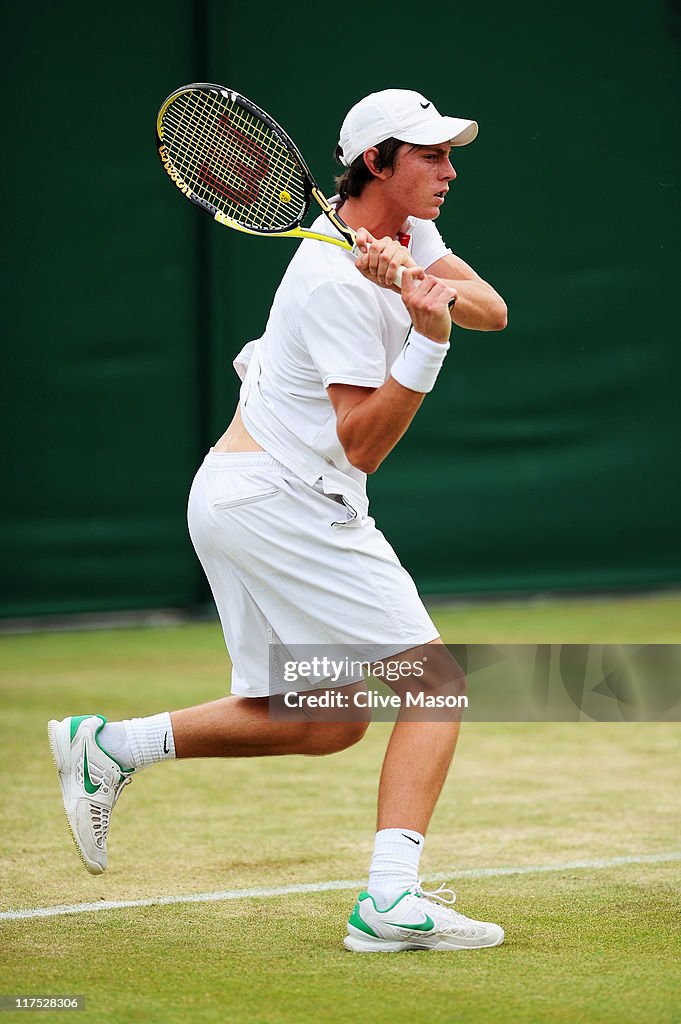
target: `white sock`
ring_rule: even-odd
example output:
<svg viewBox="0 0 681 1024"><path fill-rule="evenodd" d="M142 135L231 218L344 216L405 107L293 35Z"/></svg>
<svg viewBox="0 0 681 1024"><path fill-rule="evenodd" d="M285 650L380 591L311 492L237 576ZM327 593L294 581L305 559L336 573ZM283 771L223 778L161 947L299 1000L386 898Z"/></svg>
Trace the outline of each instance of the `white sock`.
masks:
<svg viewBox="0 0 681 1024"><path fill-rule="evenodd" d="M98 737L102 747L125 770L139 771L159 761L176 758L172 725L169 713L165 712L145 718L139 718L106 724Z"/></svg>
<svg viewBox="0 0 681 1024"><path fill-rule="evenodd" d="M385 910L407 889L419 882L418 874L419 862L424 843L424 836L414 830L390 828L381 830L376 833L374 850L370 868L368 891L373 898L378 910Z"/></svg>

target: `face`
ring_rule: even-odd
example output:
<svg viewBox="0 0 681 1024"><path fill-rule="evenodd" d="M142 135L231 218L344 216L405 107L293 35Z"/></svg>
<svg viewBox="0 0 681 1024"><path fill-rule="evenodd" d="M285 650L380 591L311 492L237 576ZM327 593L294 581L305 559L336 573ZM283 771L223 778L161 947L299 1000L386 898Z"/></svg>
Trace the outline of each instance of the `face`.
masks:
<svg viewBox="0 0 681 1024"><path fill-rule="evenodd" d="M384 194L404 215L426 220L433 220L438 217L450 184L457 176L449 158L451 150L449 143L432 146L416 146L405 143L398 151L392 171L381 172L384 183Z"/></svg>

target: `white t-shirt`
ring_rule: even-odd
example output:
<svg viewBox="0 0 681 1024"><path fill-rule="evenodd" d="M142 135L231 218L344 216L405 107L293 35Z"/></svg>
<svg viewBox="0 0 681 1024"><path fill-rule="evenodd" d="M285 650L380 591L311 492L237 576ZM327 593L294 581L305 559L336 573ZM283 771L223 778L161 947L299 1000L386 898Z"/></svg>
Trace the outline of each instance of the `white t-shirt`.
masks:
<svg viewBox="0 0 681 1024"><path fill-rule="evenodd" d="M366 474L349 463L336 431L336 415L325 389L332 383L346 383L375 388L383 384L407 337L411 319L398 294L371 283L356 270L350 251L308 238L302 242L287 269L277 291L263 337L246 345L233 362L243 382L240 393L242 418L248 431L260 446L311 486L321 479L324 492L342 495L361 516L367 514ZM410 249L415 262L426 269L449 252L433 222L410 218L402 230L411 236ZM312 226L316 232L335 235L335 229L322 214Z"/></svg>

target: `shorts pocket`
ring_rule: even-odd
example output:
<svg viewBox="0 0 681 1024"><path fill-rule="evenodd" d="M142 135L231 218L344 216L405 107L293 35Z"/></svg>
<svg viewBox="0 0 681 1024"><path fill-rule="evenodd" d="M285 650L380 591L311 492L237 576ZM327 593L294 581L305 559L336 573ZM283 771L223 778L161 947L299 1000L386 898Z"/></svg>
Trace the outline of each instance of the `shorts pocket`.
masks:
<svg viewBox="0 0 681 1024"><path fill-rule="evenodd" d="M340 510L346 511L346 518L331 522L331 526L334 528L357 525L361 525L361 520L356 510L347 500L343 495L333 495L333 498L337 500L340 506Z"/></svg>
<svg viewBox="0 0 681 1024"><path fill-rule="evenodd" d="M234 508L239 507L271 497L279 493L279 487L270 485L269 487L246 493L239 493L227 495L214 499L210 504L211 509L216 510Z"/></svg>

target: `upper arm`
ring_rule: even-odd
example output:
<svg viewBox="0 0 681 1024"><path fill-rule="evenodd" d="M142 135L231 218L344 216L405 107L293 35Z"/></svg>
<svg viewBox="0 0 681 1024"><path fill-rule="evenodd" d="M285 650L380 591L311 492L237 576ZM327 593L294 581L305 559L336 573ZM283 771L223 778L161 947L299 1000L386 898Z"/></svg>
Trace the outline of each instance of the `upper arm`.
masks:
<svg viewBox="0 0 681 1024"><path fill-rule="evenodd" d="M336 415L337 421L340 425L352 408L373 394L376 388L359 386L341 383L331 383L326 390Z"/></svg>

